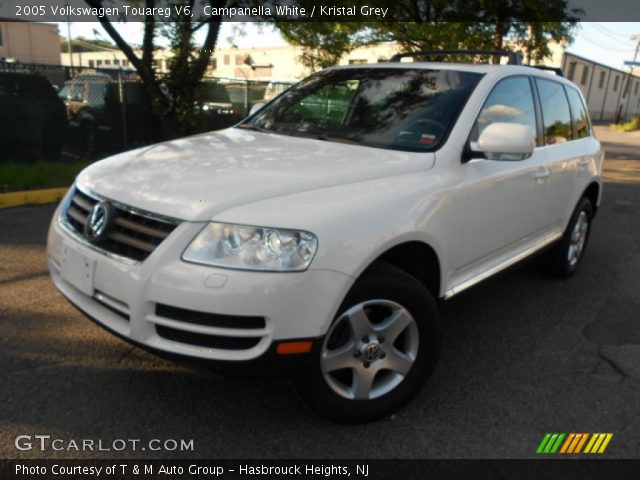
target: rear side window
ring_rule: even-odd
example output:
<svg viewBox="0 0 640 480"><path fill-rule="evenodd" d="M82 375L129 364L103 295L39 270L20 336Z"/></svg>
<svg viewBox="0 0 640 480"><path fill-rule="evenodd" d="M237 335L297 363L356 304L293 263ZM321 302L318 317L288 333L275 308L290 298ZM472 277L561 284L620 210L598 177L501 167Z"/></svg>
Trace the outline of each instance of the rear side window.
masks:
<svg viewBox="0 0 640 480"><path fill-rule="evenodd" d="M107 83L87 83L88 89L87 96L88 94L87 103L91 106L96 107L100 107L104 106L104 100L106 93L107 87Z"/></svg>
<svg viewBox="0 0 640 480"><path fill-rule="evenodd" d="M542 111L545 144L549 145L566 142L573 139L573 135L570 110L566 95L563 86L557 82L540 79L536 79Z"/></svg>
<svg viewBox="0 0 640 480"><path fill-rule="evenodd" d="M574 88L566 87L567 96L569 101L574 127L574 135L578 138L582 138L590 136L590 128L587 113L579 93Z"/></svg>
<svg viewBox="0 0 640 480"><path fill-rule="evenodd" d="M499 82L494 88L487 99L476 121L470 139L475 142L484 129L493 123L515 123L529 126L536 133L536 120L534 102L529 79L523 76L507 78Z"/></svg>
<svg viewBox="0 0 640 480"><path fill-rule="evenodd" d="M84 85L85 84L74 81L69 81L71 82L66 82L63 88L59 93L59 97L65 100L71 100L69 101L79 102L83 101Z"/></svg>

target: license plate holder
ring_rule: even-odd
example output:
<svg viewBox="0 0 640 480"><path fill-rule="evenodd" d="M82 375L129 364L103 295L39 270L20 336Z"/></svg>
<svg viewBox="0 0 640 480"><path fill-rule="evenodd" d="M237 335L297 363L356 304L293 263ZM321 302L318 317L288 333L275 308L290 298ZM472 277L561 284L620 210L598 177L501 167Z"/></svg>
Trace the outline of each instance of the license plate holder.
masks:
<svg viewBox="0 0 640 480"><path fill-rule="evenodd" d="M95 261L66 246L63 249L60 273L63 279L82 292L89 296L93 296L94 290L94 281Z"/></svg>

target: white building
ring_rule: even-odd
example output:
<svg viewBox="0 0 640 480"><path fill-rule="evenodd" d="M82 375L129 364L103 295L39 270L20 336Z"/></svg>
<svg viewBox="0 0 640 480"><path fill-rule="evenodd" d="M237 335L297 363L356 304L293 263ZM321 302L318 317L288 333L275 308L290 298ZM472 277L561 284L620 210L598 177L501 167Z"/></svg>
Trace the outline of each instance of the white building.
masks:
<svg viewBox="0 0 640 480"><path fill-rule="evenodd" d="M47 64L60 64L60 48L58 31L56 25L42 23L15 21L0 21L0 59L12 62Z"/></svg>
<svg viewBox="0 0 640 480"><path fill-rule="evenodd" d="M597 120L614 120L620 108L621 118L629 118L634 115L640 114L640 76L600 64L574 54L565 52L562 62L562 67L566 76L580 87L586 99L592 119Z"/></svg>

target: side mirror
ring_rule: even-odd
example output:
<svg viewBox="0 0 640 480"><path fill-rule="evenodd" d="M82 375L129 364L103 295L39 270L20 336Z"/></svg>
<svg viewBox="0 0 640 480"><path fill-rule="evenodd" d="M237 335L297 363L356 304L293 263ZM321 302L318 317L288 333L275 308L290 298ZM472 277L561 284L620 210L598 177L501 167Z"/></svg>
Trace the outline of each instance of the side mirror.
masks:
<svg viewBox="0 0 640 480"><path fill-rule="evenodd" d="M250 116L254 114L265 106L265 103L257 103L253 104L250 110L249 115Z"/></svg>
<svg viewBox="0 0 640 480"><path fill-rule="evenodd" d="M477 142L471 144L472 150L482 152L487 159L511 161L516 160L523 160L530 157L533 153L536 143L536 136L534 131L529 126L512 123L503 123L497 122L489 125L482 132Z"/></svg>

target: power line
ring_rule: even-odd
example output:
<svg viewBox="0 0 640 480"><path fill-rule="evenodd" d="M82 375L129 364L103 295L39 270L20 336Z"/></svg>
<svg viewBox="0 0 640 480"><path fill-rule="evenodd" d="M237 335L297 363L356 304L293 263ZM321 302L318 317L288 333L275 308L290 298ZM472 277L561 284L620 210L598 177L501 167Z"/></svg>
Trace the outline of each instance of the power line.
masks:
<svg viewBox="0 0 640 480"><path fill-rule="evenodd" d="M597 27L603 31L608 33L609 34L614 35L620 37L628 38L628 34L615 32L612 31L603 26L601 23L595 22L590 22L588 23L592 23L593 26Z"/></svg>
<svg viewBox="0 0 640 480"><path fill-rule="evenodd" d="M592 27L596 29L599 33L607 36L607 37L615 42L622 42L621 38L617 38L613 37L611 33L610 33L606 30L600 27L597 23L593 23L589 22L588 24ZM624 34L615 34L622 37L625 37L625 39L628 39L628 36Z"/></svg>
<svg viewBox="0 0 640 480"><path fill-rule="evenodd" d="M616 52L630 52L631 48L633 47L628 47L623 49L613 48L609 46L606 46L592 40L586 36L584 36L580 38L590 43L603 49Z"/></svg>

